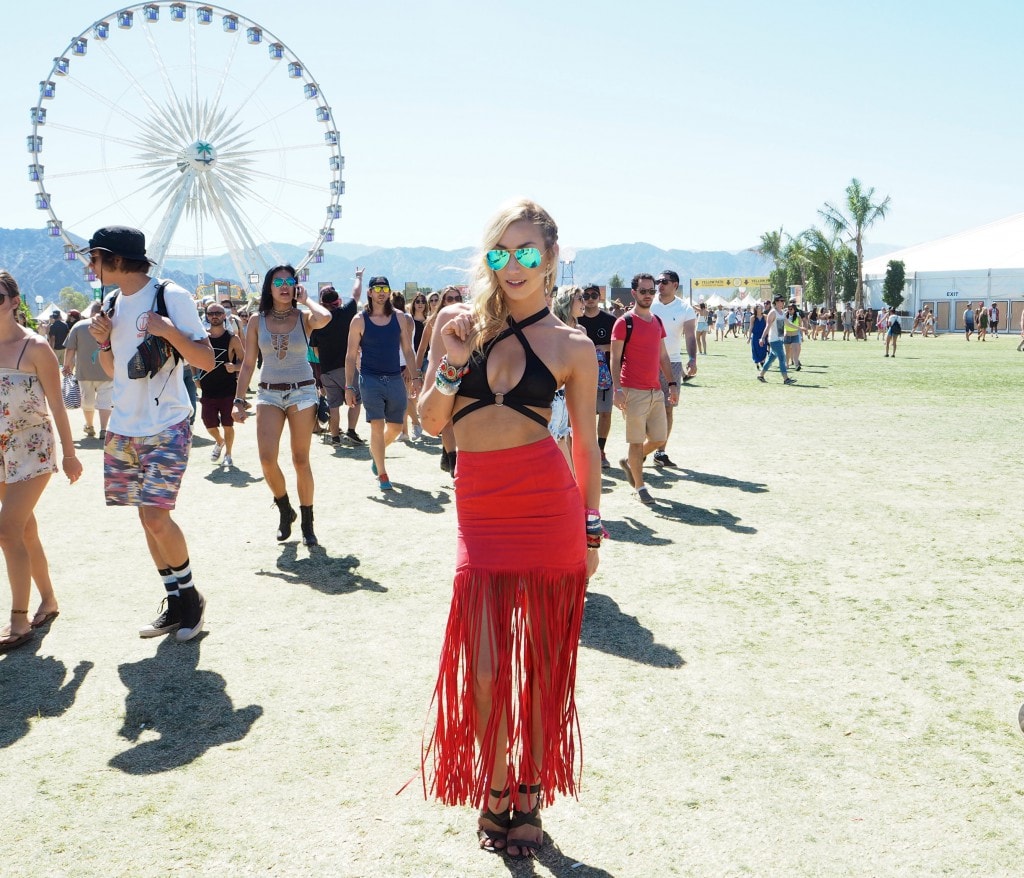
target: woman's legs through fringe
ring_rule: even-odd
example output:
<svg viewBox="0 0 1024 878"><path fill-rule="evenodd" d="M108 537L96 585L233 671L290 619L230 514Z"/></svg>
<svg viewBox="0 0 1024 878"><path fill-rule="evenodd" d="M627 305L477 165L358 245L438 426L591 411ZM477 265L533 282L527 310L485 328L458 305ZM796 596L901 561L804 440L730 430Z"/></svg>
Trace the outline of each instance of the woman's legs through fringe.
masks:
<svg viewBox="0 0 1024 878"><path fill-rule="evenodd" d="M435 693L436 723L423 752L424 789L446 803L486 807L488 789L516 789L519 784L541 784L541 802L550 802L555 791L574 796L577 791L581 755L579 727L574 698L576 659L586 583L583 569L575 572L539 572L462 570L457 574Z"/></svg>

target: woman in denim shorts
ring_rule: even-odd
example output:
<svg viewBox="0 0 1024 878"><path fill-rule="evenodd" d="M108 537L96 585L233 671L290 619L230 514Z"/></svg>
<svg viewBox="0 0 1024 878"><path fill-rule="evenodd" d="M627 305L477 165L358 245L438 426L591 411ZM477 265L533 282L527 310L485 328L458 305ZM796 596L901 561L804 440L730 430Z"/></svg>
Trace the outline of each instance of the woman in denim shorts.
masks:
<svg viewBox="0 0 1024 878"><path fill-rule="evenodd" d="M261 465L266 483L271 490L280 515L277 541L287 541L297 515L290 503L285 478L278 461L280 442L285 422L289 425L291 450L301 514L302 542L309 547L318 545L313 526L314 485L309 456L318 399L312 368L308 360L309 334L330 322L330 311L308 298L305 288L298 284L294 268L288 264L270 268L264 279L257 318L248 323L245 341L245 357L238 376L238 392L243 395L234 399L233 418L241 424L247 416L245 395L259 356L263 355L256 404L257 441ZM298 310L299 303L306 308L305 312Z"/></svg>

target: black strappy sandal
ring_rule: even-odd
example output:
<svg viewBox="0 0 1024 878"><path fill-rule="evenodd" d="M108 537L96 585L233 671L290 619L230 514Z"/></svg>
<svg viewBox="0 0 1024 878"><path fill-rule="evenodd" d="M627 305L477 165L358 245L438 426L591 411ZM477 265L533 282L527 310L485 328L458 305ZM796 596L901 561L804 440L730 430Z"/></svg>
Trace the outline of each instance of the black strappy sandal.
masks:
<svg viewBox="0 0 1024 878"><path fill-rule="evenodd" d="M506 851L508 846L517 846L521 852L516 856L509 854L510 859L528 859L534 857L534 852L544 845L542 822L540 815L540 784L530 785L519 785L519 794L536 795L537 800L533 808L528 811L515 810L509 826L509 830L527 825L541 829L541 836L540 840L526 839L506 839Z"/></svg>
<svg viewBox="0 0 1024 878"><path fill-rule="evenodd" d="M500 829L488 829L478 826L477 835L480 849L484 851L499 854L504 853L507 845L507 833L512 821L511 809L511 793L507 790L498 790L490 789L490 795L500 801L504 796L509 796L509 807L500 812L494 812L487 808L480 810L479 817L489 821ZM498 842L502 843L501 847L496 846Z"/></svg>

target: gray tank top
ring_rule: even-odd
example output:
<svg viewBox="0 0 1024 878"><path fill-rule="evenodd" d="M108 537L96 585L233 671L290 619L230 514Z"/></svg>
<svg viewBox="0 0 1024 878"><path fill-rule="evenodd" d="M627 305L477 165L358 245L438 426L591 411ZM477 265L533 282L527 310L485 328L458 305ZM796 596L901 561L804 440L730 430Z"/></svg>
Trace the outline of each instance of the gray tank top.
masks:
<svg viewBox="0 0 1024 878"><path fill-rule="evenodd" d="M264 314L259 314L259 347L263 357L263 364L260 374L260 381L266 383L297 383L313 379L312 367L308 361L308 343L303 322L303 316L300 311L295 326L289 333L272 333L268 328Z"/></svg>

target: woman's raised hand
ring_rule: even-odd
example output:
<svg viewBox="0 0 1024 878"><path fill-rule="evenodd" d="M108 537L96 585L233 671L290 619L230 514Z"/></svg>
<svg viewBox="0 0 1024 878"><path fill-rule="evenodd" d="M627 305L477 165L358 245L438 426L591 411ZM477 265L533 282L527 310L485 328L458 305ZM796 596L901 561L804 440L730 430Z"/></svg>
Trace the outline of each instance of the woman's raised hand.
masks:
<svg viewBox="0 0 1024 878"><path fill-rule="evenodd" d="M444 343L449 364L456 366L462 366L468 361L470 353L470 346L468 340L472 334L473 324L473 313L468 307L451 317L441 329L441 337Z"/></svg>

